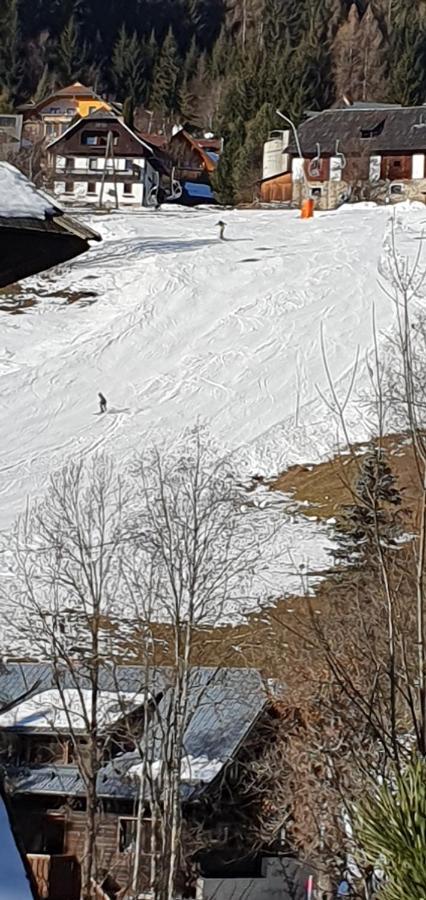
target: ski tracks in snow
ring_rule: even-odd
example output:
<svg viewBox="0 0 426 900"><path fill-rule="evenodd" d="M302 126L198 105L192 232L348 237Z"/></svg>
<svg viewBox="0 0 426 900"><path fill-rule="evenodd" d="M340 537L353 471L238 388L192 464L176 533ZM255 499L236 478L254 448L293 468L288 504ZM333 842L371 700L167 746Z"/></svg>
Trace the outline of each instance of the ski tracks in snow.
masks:
<svg viewBox="0 0 426 900"><path fill-rule="evenodd" d="M205 421L218 444L233 454L241 479L260 472L268 477L290 464L318 460L331 451L337 438L336 426L317 391L328 392L319 332L323 329L327 360L338 390L346 389L358 347L362 356L371 346L371 318L374 303L379 330L389 328L394 311L377 283L378 272L386 269L389 210L354 208L302 222L294 211L224 211L229 241L216 240L217 211L168 209L139 215L116 214L89 221L103 231L104 242L70 264L25 283L43 294L38 305L20 317L1 316L2 344L0 367L2 444L0 450L0 493L3 499L0 526L6 529L25 506L26 498L43 492L48 475L69 456L106 450L122 463L148 440L170 435L173 440L197 421ZM325 534L291 516L281 545L282 557L324 560ZM65 305L45 294L86 289L89 285L97 296L92 305ZM416 231L419 214L408 209L400 214L406 236ZM96 417L98 389L107 396L110 413ZM354 437L365 438L365 424L349 410ZM277 591L296 586L289 564ZM365 372L360 365L359 377L365 386Z"/></svg>

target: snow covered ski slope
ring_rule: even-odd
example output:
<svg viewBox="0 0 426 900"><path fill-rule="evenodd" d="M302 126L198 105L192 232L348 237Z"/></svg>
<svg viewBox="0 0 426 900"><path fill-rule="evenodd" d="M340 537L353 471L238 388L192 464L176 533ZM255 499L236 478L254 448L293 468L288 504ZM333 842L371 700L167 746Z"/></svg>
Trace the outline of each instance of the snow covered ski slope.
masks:
<svg viewBox="0 0 426 900"><path fill-rule="evenodd" d="M218 211L170 208L138 214L87 215L84 220L102 233L104 242L74 262L21 284L25 294L38 302L21 315L0 314L0 407L1 425L0 464L1 528L7 528L24 507L27 496L42 494L47 475L73 454L91 454L103 448L121 461L150 441L167 436L173 439L197 420L208 423L212 435L223 448L234 453L241 479L260 472L270 477L290 463L315 461L333 449L337 429L317 392L327 388L320 346L320 330L322 325L329 365L338 386L346 384L358 347L362 357L371 344L371 315L374 301L379 329L388 329L393 317L392 306L377 284L377 272L385 256L390 213L389 209L353 207L303 223L293 211L235 211L219 214L227 222L226 241L218 241ZM398 212L403 227L421 217L418 210ZM364 437L369 427L356 413L353 423L356 436ZM98 390L108 398L108 415L98 416Z"/></svg>

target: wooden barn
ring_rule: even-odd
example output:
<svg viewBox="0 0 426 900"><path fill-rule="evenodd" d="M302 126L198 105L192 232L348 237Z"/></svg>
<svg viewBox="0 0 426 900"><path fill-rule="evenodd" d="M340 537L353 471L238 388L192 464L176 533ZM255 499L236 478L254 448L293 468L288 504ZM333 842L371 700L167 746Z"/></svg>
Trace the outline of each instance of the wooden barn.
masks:
<svg viewBox="0 0 426 900"><path fill-rule="evenodd" d="M391 202L407 199L426 200L426 107L403 107L396 105L368 103L347 103L341 108L335 108L312 114L300 125L298 130L303 159L299 156L294 139L290 140L287 150L291 158L294 203L299 205L303 199L314 198L318 207L323 209L334 208L347 199L372 199Z"/></svg>
<svg viewBox="0 0 426 900"><path fill-rule="evenodd" d="M216 138L196 138L183 129L179 129L172 137L169 143L169 151L175 167L176 176L182 187L183 194L179 201L191 205L201 203L215 203L211 181L211 177L218 165L221 149L221 140Z"/></svg>

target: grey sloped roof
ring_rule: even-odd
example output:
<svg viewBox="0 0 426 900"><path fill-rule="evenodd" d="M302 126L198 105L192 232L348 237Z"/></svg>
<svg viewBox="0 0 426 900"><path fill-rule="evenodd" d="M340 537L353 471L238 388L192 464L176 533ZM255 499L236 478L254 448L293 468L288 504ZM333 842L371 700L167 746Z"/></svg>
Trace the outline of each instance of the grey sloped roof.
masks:
<svg viewBox="0 0 426 900"><path fill-rule="evenodd" d="M307 155L316 154L319 143L322 154L334 155L336 148L336 140L339 140L339 151L344 153L365 151L369 154L386 152L390 153L426 151L426 107L386 107L362 108L356 106L342 109L330 109L312 115L298 127L298 131L302 152ZM297 153L293 138L287 149L292 153ZM374 131L372 137L363 137L362 132Z"/></svg>
<svg viewBox="0 0 426 900"><path fill-rule="evenodd" d="M232 759L268 702L268 695L259 673L252 669L219 669L195 666L191 671L189 689L187 726L184 737L183 755L192 760L207 760L215 763L209 781ZM79 795L85 792L77 769L71 766L43 766L25 768L13 773L13 783L18 792ZM0 697L9 704L14 696L18 698L33 685L36 693L50 689L53 681L51 667L46 663L26 664L11 664L0 670ZM99 775L98 789L101 796L134 797L136 790L135 781L127 777L130 769L141 761L138 754L126 753L105 765ZM173 673L168 667L160 667L150 673L148 686L150 693L161 697L158 704L159 721L152 729L150 737L150 759L160 759L160 748L172 697L171 684ZM111 671L106 667L101 672L100 680L101 690L142 691L146 676L145 669L137 666L123 666ZM74 677L65 671L63 679L64 687L75 685ZM82 686L86 685L86 677L83 672L78 678ZM192 793L195 788L188 786L188 792Z"/></svg>

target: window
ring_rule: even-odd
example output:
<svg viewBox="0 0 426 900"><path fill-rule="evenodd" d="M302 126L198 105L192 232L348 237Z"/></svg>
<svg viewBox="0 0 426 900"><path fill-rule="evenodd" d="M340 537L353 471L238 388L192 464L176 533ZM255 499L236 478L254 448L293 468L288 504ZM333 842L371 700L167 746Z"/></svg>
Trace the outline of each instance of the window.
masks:
<svg viewBox="0 0 426 900"><path fill-rule="evenodd" d="M382 134L385 124L385 120L378 122L375 126L368 128L360 128L361 134L361 138L366 139L376 137Z"/></svg>
<svg viewBox="0 0 426 900"><path fill-rule="evenodd" d="M90 158L89 161L89 170L97 170L98 166L98 159L96 158Z"/></svg>
<svg viewBox="0 0 426 900"><path fill-rule="evenodd" d="M133 160L129 159L126 159L125 162L125 170L129 172L132 172L133 170Z"/></svg>
<svg viewBox="0 0 426 900"><path fill-rule="evenodd" d="M58 855L63 854L64 849L65 829L65 817L52 813L47 815L43 822L42 837L42 853L50 855Z"/></svg>
<svg viewBox="0 0 426 900"><path fill-rule="evenodd" d="M57 127L55 123L46 123L46 135L49 136L55 136L57 133Z"/></svg>
<svg viewBox="0 0 426 900"><path fill-rule="evenodd" d="M73 157L66 157L65 162L65 170L68 171L72 171L74 168L74 164L75 162Z"/></svg>
<svg viewBox="0 0 426 900"><path fill-rule="evenodd" d="M70 181L67 181L65 184L65 192L66 194L70 194L74 193L74 182Z"/></svg>
<svg viewBox="0 0 426 900"><path fill-rule="evenodd" d="M96 146L100 144L99 139L101 135L90 133L86 131L82 133L81 141L83 145L92 146Z"/></svg>
<svg viewBox="0 0 426 900"><path fill-rule="evenodd" d="M87 187L87 193L90 194L96 194L96 182L88 182Z"/></svg>
<svg viewBox="0 0 426 900"><path fill-rule="evenodd" d="M124 195L132 195L133 191L133 187L132 183L124 183L124 190L123 188Z"/></svg>
<svg viewBox="0 0 426 900"><path fill-rule="evenodd" d="M137 819L129 817L120 817L118 823L118 844L119 852L123 853L131 849L134 845L136 837L137 825Z"/></svg>

